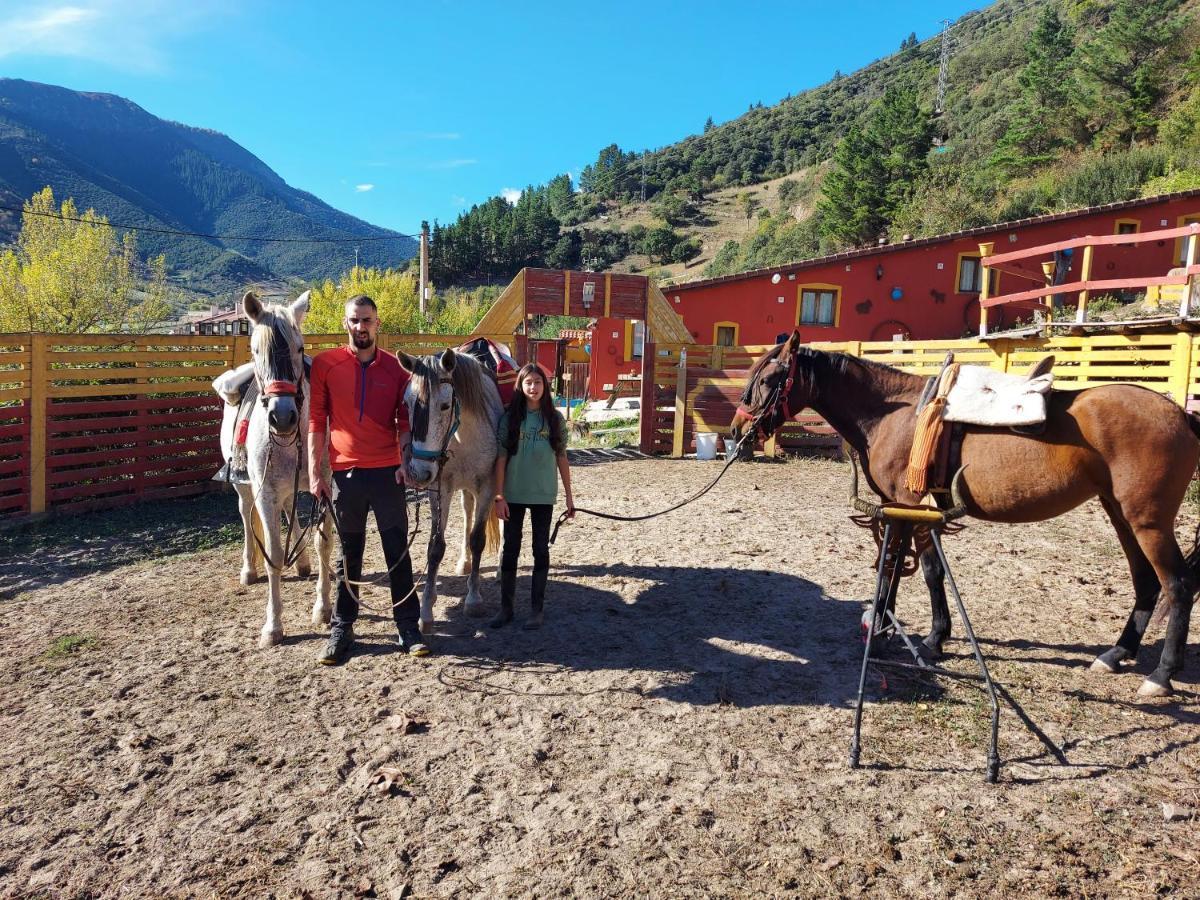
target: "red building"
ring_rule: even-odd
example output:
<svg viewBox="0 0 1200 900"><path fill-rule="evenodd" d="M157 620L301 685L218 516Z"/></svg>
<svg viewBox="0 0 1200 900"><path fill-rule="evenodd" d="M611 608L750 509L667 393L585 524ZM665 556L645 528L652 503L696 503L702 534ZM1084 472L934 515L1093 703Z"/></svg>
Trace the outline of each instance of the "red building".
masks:
<svg viewBox="0 0 1200 900"><path fill-rule="evenodd" d="M680 315L696 344L773 344L779 336L798 328L805 341L887 340L899 335L916 340L961 337L979 332L980 243L993 242L996 254L1073 238L1147 231L1200 222L1200 189L1016 221L932 237L854 250L785 265L662 288L669 305ZM592 332L592 396L599 396L603 385L640 369L639 323L600 318ZM1096 278L1109 279L1164 275L1183 259L1183 240L1096 248L1091 270ZM1045 277L1037 263L1027 263L1028 279L1011 272L993 272L992 296L1043 286ZM1014 313L997 307L990 311L990 330L1013 324Z"/></svg>

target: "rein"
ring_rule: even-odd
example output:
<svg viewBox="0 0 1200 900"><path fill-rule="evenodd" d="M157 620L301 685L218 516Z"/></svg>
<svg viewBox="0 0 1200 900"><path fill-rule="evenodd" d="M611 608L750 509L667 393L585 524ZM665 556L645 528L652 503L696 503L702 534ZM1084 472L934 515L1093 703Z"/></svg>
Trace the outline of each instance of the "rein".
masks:
<svg viewBox="0 0 1200 900"><path fill-rule="evenodd" d="M450 442L457 432L461 423L461 405L457 395L453 388L453 380L441 379L440 384L451 384L452 398L453 420L451 426L444 437L440 448L436 451L427 450L413 446L410 449L411 456L420 460L436 462L443 465L449 458L448 450Z"/></svg>
<svg viewBox="0 0 1200 900"><path fill-rule="evenodd" d="M595 517L615 521L632 522L649 520L677 510L693 502L706 494L715 486L728 470L732 464L738 460L742 445L748 437L753 437L756 433L756 429L746 431L738 442L734 453L729 455L721 471L701 490L681 501L665 509L651 513L633 516L622 516L579 507L566 510L560 514L552 530L549 543L554 545L560 527L574 513L581 513Z"/></svg>

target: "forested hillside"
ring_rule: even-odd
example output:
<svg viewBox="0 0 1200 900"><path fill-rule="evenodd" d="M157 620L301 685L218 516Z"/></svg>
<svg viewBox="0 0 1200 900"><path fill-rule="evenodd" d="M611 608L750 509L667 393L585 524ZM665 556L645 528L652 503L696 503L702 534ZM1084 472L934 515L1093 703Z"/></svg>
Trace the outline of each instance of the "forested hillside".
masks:
<svg viewBox="0 0 1200 900"><path fill-rule="evenodd" d="M61 198L72 198L80 211L90 209L112 221L150 228L221 235L287 238L289 242L229 241L138 231L138 250L152 257L161 254L175 282L209 293L250 281L297 276L308 279L337 276L353 263L353 246L342 243L303 243L295 239L342 239L361 236L383 238L360 242L360 261L367 266L400 265L414 254L415 241L340 212L307 193L290 186L258 158L223 134L158 119L130 101L112 95L84 93L15 79L0 79L0 205L17 208L47 185ZM0 213L0 232L11 239L20 227L20 215Z"/></svg>
<svg viewBox="0 0 1200 900"><path fill-rule="evenodd" d="M957 21L949 30L951 52L943 109L935 111L941 39L902 38L897 54L769 107L755 101L742 117L719 126L707 121L702 132L662 149L635 152L606 146L573 186L566 175L527 192L515 207L496 197L435 230L432 271L442 284L507 278L523 265L649 268L677 278L686 263L689 277L730 273L911 234L923 236L1032 215L1200 186L1200 35L1195 0L1003 0ZM715 222L745 217L735 240Z"/></svg>

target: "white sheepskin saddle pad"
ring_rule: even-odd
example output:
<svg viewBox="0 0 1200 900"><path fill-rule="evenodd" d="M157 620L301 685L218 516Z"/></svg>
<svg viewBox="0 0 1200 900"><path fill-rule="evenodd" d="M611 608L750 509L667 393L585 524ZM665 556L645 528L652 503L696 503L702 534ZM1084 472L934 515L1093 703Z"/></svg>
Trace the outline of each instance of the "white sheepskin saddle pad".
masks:
<svg viewBox="0 0 1200 900"><path fill-rule="evenodd" d="M1021 376L1002 373L983 366L965 365L960 367L955 381L948 394L943 418L948 421L987 426L1028 426L1044 422L1046 417L1046 395L1052 387L1053 374L1048 372L1031 379Z"/></svg>

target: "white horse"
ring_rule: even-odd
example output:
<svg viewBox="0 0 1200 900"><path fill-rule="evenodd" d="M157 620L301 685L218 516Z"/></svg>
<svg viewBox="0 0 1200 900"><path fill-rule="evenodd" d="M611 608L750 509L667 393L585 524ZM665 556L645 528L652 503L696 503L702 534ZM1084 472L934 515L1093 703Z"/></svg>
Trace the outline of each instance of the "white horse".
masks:
<svg viewBox="0 0 1200 900"><path fill-rule="evenodd" d="M446 548L445 533L451 499L455 491L461 491L464 520L467 524L456 572L470 575L463 609L470 615L483 614L479 585L480 560L485 547L493 552L499 543L499 526L494 510L494 468L498 447L496 431L503 409L495 382L473 356L450 349L421 359L397 352L400 363L412 376L405 393L412 433L412 455L406 462L406 477L411 486L429 489L432 528L428 548L426 578L421 600L421 630L426 633L432 631L437 572Z"/></svg>
<svg viewBox="0 0 1200 900"><path fill-rule="evenodd" d="M297 490L308 491L307 454L309 401L303 363L303 339L300 326L310 306L307 291L289 306L273 305L264 307L255 294L248 291L241 302L254 327L251 337L252 365L257 397L251 409L246 442L249 483L236 485L244 530L244 550L240 582L246 586L258 580L257 561L264 553L269 592L265 619L260 638L260 648L278 644L283 638L280 580L289 555L295 555L296 572L305 578L311 570L306 535L293 547L285 547L280 527L281 511L288 514L295 536L302 537L294 503ZM318 584L312 612L312 624L319 626L330 621L332 518L327 512L315 526L318 548ZM236 407L226 406L222 432L222 451L228 463L232 454Z"/></svg>

